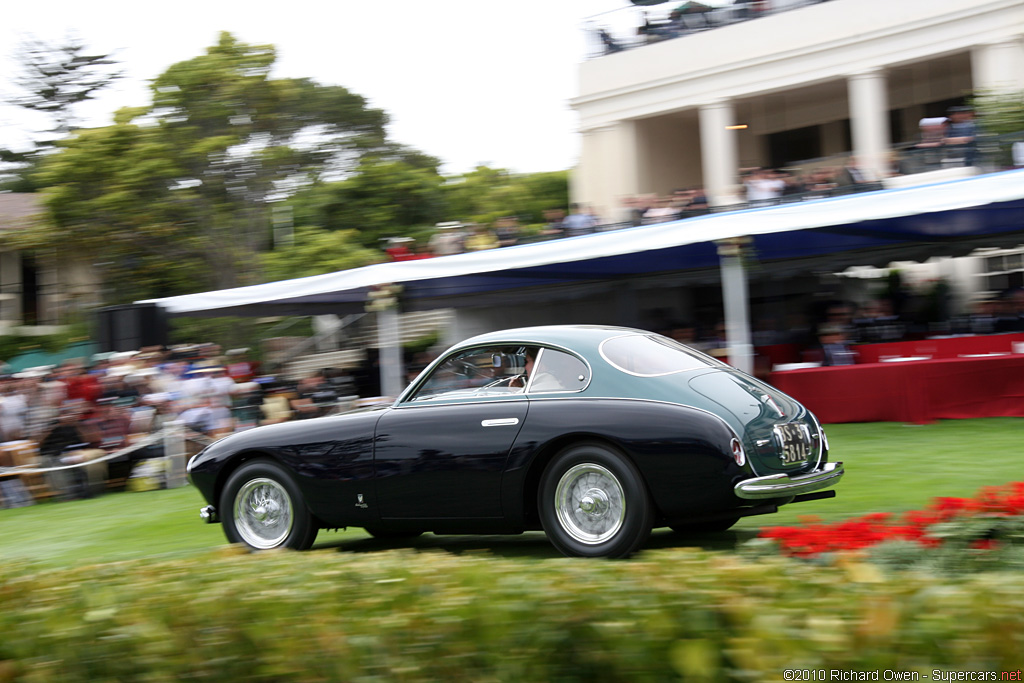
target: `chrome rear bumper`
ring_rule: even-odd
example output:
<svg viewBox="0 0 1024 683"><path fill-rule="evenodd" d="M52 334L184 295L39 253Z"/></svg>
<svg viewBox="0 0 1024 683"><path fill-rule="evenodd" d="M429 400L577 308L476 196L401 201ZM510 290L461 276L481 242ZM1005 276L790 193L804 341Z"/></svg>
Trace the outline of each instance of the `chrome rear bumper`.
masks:
<svg viewBox="0 0 1024 683"><path fill-rule="evenodd" d="M827 463L820 469L804 474L794 476L779 474L753 478L742 481L735 485L734 490L736 496L745 499L766 499L793 496L812 492L832 486L844 475L843 462Z"/></svg>

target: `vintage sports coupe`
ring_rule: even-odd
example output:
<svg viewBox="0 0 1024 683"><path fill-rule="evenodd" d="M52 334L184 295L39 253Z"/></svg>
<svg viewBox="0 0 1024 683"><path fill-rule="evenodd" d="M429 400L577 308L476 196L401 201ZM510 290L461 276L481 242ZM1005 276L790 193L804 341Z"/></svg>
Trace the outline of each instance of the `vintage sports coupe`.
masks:
<svg viewBox="0 0 1024 683"><path fill-rule="evenodd" d="M500 331L471 338L446 351L419 375L390 406L333 416L264 426L220 439L190 459L189 478L210 505L201 510L204 520L222 523L228 540L258 549L310 547L320 528L363 527L374 537L412 537L424 532L494 534L543 529L556 548L569 556L625 557L642 547L652 528L668 526L677 531L728 529L739 517L775 512L779 505L835 496L831 488L843 474L842 463L828 462L828 442L817 419L794 399L727 365L665 337L640 330L599 326L545 326Z"/></svg>

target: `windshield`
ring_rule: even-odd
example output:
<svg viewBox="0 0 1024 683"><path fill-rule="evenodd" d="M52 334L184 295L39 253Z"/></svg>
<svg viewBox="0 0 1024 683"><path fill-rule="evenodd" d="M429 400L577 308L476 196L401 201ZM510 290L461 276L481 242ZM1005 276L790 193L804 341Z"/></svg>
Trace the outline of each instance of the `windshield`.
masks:
<svg viewBox="0 0 1024 683"><path fill-rule="evenodd" d="M710 367L722 367L719 362L706 355L665 337L654 335L633 334L608 339L603 342L600 348L602 356L613 366L623 372L641 377L656 377Z"/></svg>

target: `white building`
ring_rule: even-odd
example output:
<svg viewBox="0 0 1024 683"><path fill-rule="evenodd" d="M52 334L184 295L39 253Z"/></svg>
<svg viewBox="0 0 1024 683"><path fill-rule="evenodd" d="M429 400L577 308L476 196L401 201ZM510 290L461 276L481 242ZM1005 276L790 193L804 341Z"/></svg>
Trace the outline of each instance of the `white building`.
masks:
<svg viewBox="0 0 1024 683"><path fill-rule="evenodd" d="M583 147L572 185L572 200L589 206L606 221L626 220L623 200L637 194L668 194L678 188L704 186L712 206L739 201L741 167L779 167L795 161L852 153L861 165L881 177L887 176L892 145L915 140L921 118L940 116L973 92L1024 90L1024 0L770 0L747 5L785 5L787 10L594 57L580 66L579 93L571 102L579 116ZM733 8L722 8L713 17L720 20Z"/></svg>

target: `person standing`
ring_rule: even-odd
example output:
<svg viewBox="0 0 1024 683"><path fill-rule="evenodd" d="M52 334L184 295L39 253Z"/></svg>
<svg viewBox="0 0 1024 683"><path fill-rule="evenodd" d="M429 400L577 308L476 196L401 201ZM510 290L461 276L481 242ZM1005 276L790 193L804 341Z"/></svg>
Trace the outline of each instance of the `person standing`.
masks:
<svg viewBox="0 0 1024 683"><path fill-rule="evenodd" d="M819 336L821 348L823 366L837 366L852 365L856 363L856 354L847 343L844 329L841 325L828 324L823 326Z"/></svg>
<svg viewBox="0 0 1024 683"><path fill-rule="evenodd" d="M975 139L977 135L977 127L974 117L973 109L969 106L955 106L948 109L949 121L944 142L947 147L957 148L963 152L963 166L973 166L975 154Z"/></svg>
<svg viewBox="0 0 1024 683"><path fill-rule="evenodd" d="M0 384L0 430L4 441L20 440L24 438L25 432L25 417L28 410L28 403L21 391L20 380L14 377L6 377Z"/></svg>
<svg viewBox="0 0 1024 683"><path fill-rule="evenodd" d="M585 212L582 206L576 202L570 205L570 215L565 218L562 222L562 227L567 237L577 236L594 232L597 223L591 214Z"/></svg>

